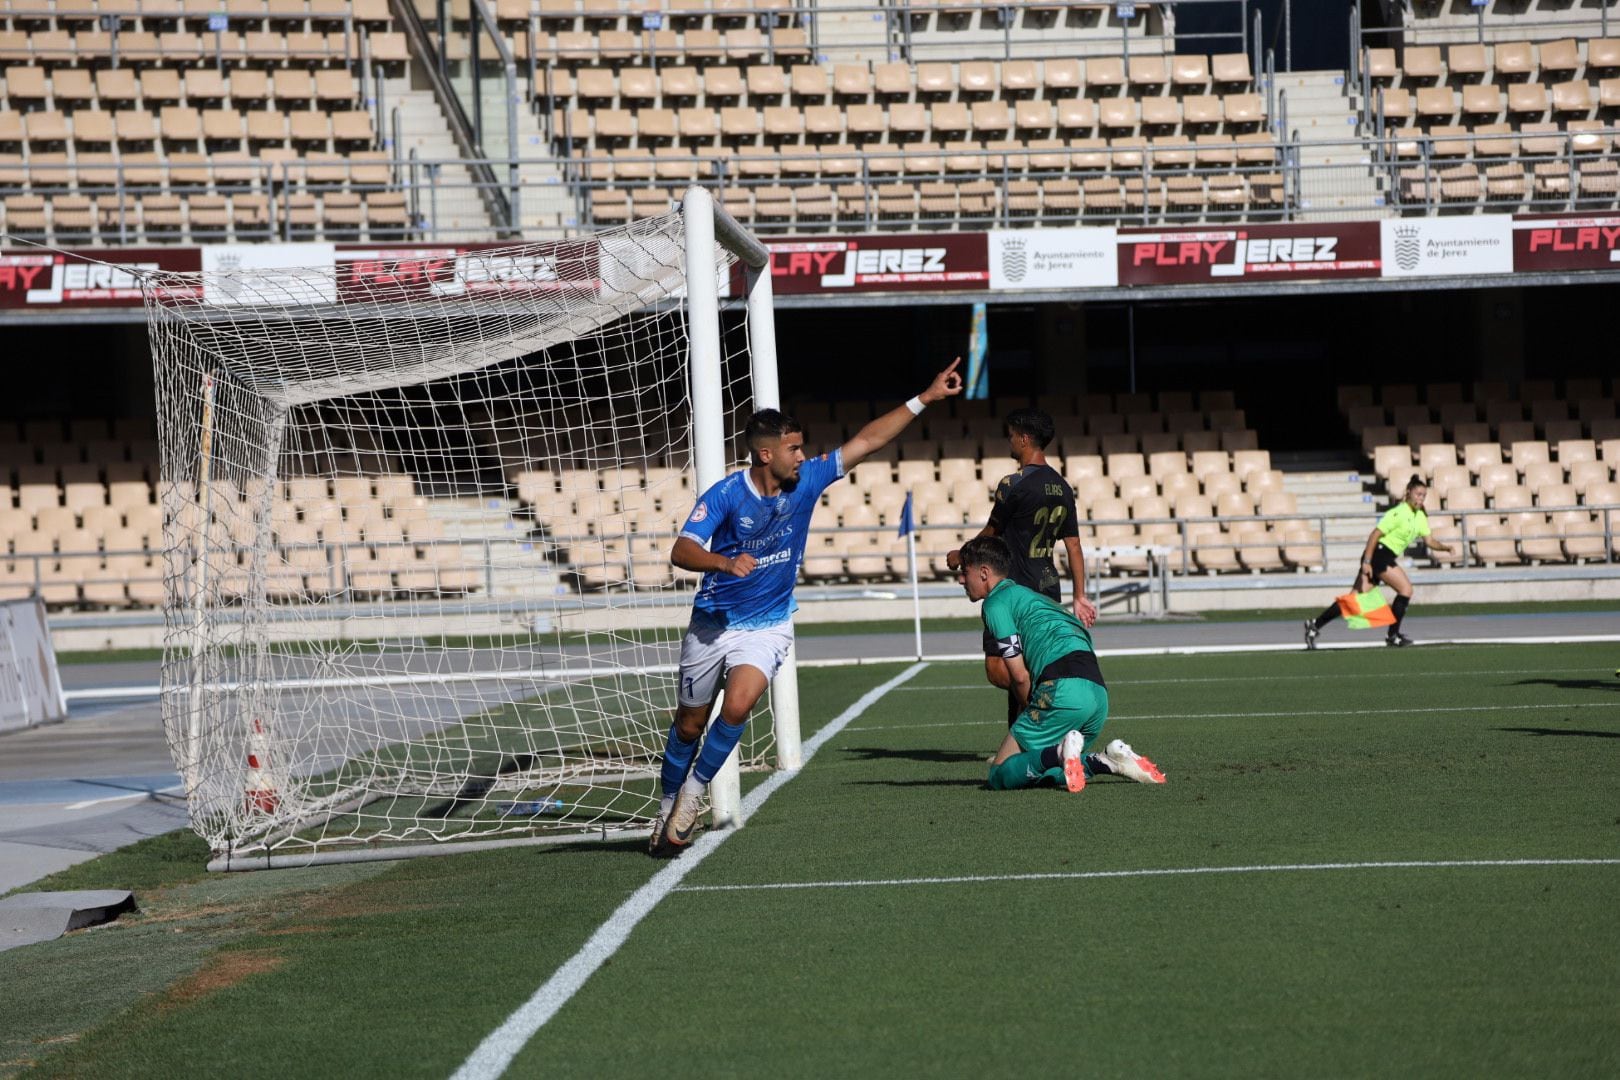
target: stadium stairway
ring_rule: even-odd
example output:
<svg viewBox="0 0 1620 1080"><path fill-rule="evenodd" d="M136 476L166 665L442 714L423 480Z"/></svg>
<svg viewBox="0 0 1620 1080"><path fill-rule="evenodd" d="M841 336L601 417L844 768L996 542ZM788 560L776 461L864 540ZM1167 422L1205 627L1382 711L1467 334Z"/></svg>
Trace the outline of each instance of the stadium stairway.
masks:
<svg viewBox="0 0 1620 1080"><path fill-rule="evenodd" d="M1335 209L1346 211L1344 216L1361 218L1382 204L1382 194L1369 166L1369 154L1364 148L1346 146L1344 141L1357 139L1357 100L1349 93L1345 71L1291 72L1277 76L1277 89L1285 97L1289 132L1279 133L1285 137L1296 132L1300 140L1300 198L1314 212Z"/></svg>
<svg viewBox="0 0 1620 1080"><path fill-rule="evenodd" d="M886 62L891 59L889 48L878 43L881 35L874 32L873 22L881 24L884 20L883 14L869 9L873 6L868 0L819 0L812 17L816 20L816 42L824 57L839 63ZM869 10L840 10L864 5Z"/></svg>
<svg viewBox="0 0 1620 1080"><path fill-rule="evenodd" d="M409 73L383 80L384 101L390 111L398 107L400 125L399 144L392 152L400 158L408 158L413 150L419 158L430 160L453 160L463 156L453 137L448 121L432 89L413 89ZM482 236L489 231L490 223L478 199L471 196L473 177L465 165L443 165L437 184L456 194L435 208L425 193L422 213L435 217L435 227L441 230L467 230ZM426 184L428 191L436 185ZM390 130L385 138L394 137Z"/></svg>
<svg viewBox="0 0 1620 1080"><path fill-rule="evenodd" d="M1328 576L1345 576L1355 572L1375 510L1373 496L1365 490L1364 480L1352 455L1334 453L1277 453L1272 456L1273 467L1283 472L1283 490L1294 494L1301 514L1347 515L1349 520L1329 521L1325 534ZM1358 516L1365 519L1367 525L1354 519Z"/></svg>

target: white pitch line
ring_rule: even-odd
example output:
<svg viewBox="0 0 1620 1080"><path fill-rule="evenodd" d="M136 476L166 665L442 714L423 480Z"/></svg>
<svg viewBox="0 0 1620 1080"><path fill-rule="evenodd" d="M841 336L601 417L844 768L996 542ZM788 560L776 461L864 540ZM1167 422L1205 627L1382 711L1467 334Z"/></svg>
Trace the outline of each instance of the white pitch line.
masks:
<svg viewBox="0 0 1620 1080"><path fill-rule="evenodd" d="M1182 719L1187 720L1245 718L1289 718L1343 716L1409 715L1464 712L1509 712L1521 710L1546 709L1615 708L1612 703L1604 702L1562 704L1554 703L1511 705L1479 705L1446 707L1288 711L1111 715L1108 719L1117 722ZM932 723L881 725L849 728L853 732L867 732L964 726L980 726L990 721L986 718Z"/></svg>
<svg viewBox="0 0 1620 1080"><path fill-rule="evenodd" d="M1261 681L1252 676L1191 677L1183 678L1109 680L1109 686L1129 686L1241 682L1245 683L1287 681L1322 681L1336 679L1364 680L1368 675L1364 672L1324 672L1298 675L1267 675ZM1420 671L1403 673L1403 678L1418 678L1461 675L1574 674L1608 675L1608 669L1584 667L1572 669L1494 669L1475 671ZM956 691L960 690L993 689L987 682L970 684L912 685L898 688L898 692Z"/></svg>
<svg viewBox="0 0 1620 1080"><path fill-rule="evenodd" d="M1620 865L1620 858L1592 858L1588 859L1526 859L1508 860L1390 861L1148 869L961 876L918 878L680 886L678 892L725 892L886 887L1043 881L1057 881L1202 875L1298 872L1342 870L1594 866Z"/></svg>
<svg viewBox="0 0 1620 1080"><path fill-rule="evenodd" d="M703 833L687 852L661 870L619 907L570 960L564 964L496 1030L489 1034L458 1069L451 1080L491 1080L500 1076L523 1047L623 944L635 926L731 835L735 829ZM807 765L817 751L886 694L924 670L928 664L918 662L886 682L870 690L803 744L803 761ZM777 771L745 797L742 804L744 820L756 813L766 800L801 770Z"/></svg>

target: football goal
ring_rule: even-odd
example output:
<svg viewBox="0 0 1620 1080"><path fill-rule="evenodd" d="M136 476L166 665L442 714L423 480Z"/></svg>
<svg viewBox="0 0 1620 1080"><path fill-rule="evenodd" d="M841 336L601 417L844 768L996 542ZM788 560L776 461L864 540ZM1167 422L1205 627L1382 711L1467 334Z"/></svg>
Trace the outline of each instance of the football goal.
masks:
<svg viewBox="0 0 1620 1080"><path fill-rule="evenodd" d="M242 249L241 261L145 279L159 427L166 633L161 681L163 722L196 830L212 847L212 869L243 869L459 851L469 847L601 839L649 827L658 806L658 761L675 702L679 640L697 578L672 569L667 555L697 493L746 460L740 420L778 400L768 251L694 186L678 212L566 241L516 246ZM716 824L741 825L738 770L799 765L796 681L791 659L712 792Z"/></svg>

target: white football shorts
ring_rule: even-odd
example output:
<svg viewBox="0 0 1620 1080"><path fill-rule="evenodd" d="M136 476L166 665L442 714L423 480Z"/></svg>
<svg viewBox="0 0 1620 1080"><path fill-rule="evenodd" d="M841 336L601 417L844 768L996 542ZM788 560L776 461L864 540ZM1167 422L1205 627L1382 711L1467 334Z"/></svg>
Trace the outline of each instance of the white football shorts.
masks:
<svg viewBox="0 0 1620 1080"><path fill-rule="evenodd" d="M709 705L722 687L727 671L740 666L750 666L762 671L769 680L778 672L795 640L791 619L770 627L747 629L728 628L702 610L694 610L691 622L682 641L678 700L682 707Z"/></svg>

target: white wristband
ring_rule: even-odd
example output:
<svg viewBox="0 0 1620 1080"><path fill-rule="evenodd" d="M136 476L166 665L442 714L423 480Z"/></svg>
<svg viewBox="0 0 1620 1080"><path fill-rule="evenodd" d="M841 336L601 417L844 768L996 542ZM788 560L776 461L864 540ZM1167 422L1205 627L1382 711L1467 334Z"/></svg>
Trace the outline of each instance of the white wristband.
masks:
<svg viewBox="0 0 1620 1080"><path fill-rule="evenodd" d="M926 406L919 397L914 396L905 403L906 406L914 416L919 415L923 412Z"/></svg>

